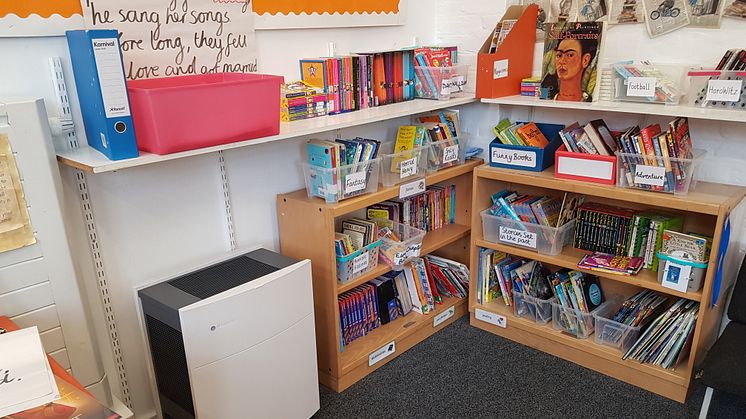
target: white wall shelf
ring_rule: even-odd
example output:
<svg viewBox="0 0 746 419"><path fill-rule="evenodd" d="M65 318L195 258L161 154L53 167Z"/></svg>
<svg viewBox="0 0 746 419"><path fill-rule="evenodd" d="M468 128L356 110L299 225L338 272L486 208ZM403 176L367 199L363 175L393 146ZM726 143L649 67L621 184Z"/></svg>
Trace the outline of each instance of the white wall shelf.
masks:
<svg viewBox="0 0 746 419"><path fill-rule="evenodd" d="M90 147L83 147L73 150L57 153L57 160L63 164L91 173L102 173L182 158L282 140L368 124L471 103L477 101L473 96L442 101L419 99L346 113L309 119L300 121L281 123L280 134L273 136L260 138L164 155L159 155L143 152L137 158L115 161L109 160L101 153Z"/></svg>
<svg viewBox="0 0 746 419"><path fill-rule="evenodd" d="M491 99L481 99L482 103L516 106L563 109L572 109L592 111L652 115L650 116L682 116L690 118L719 121L746 122L746 110L735 110L712 108L702 108L684 105L669 105L603 101L591 102L574 102L543 100L533 97L513 96Z"/></svg>

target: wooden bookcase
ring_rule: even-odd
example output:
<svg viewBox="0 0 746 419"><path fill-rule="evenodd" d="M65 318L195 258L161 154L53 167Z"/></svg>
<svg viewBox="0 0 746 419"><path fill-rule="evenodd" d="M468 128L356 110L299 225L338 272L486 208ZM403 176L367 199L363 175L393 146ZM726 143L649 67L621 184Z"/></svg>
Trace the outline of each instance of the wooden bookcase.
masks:
<svg viewBox="0 0 746 419"><path fill-rule="evenodd" d="M680 402L685 402L696 367L717 338L719 325L724 305L710 306L722 227L729 213L746 195L746 188L701 182L686 196L681 197L665 194L554 178L553 167L539 173L494 168L484 164L474 170L473 185L471 272L469 305L471 325L532 347ZM682 297L701 302L689 357L671 370L629 360L624 360L618 350L596 344L593 336L586 339L578 339L552 329L551 324L541 325L514 315L512 309L499 300L482 305L477 304L477 272L480 247L493 249L521 257L537 260L554 267L576 269L581 256L584 252L569 245L557 256L543 255L530 250L484 241L480 212L489 207L491 194L503 189L511 189L527 194L561 196L565 192L584 193L587 202L597 202L634 209L657 209L682 213L685 219L684 230L711 235L714 239L708 268L702 290L695 292L682 293L660 286L656 273L645 269L635 276L628 277L589 271L584 272L600 277L603 293L629 296L642 289L649 289L675 297ZM504 317L504 328L480 319L476 314L478 308L483 317Z"/></svg>
<svg viewBox="0 0 746 419"><path fill-rule="evenodd" d="M337 282L334 244L335 228L343 218L363 215L367 206L399 196L399 186L381 189L377 192L329 204L318 198L309 198L305 189L277 196L277 206L281 252L290 257L312 260L312 264L319 381L336 392L340 392L468 312L465 299L449 298L432 313L423 315L412 312L389 323L352 342L340 351L340 337L338 295L388 272L390 267L381 263L373 270L343 285ZM421 254L433 253L468 265L469 260L472 190L472 173L474 168L482 164L482 160L467 160L465 164L441 170L427 176L427 185L444 184L456 184L456 223L427 233L424 239ZM369 355L395 341L395 352L370 366ZM448 319L434 327L434 318L441 314ZM444 314L451 311L453 315Z"/></svg>

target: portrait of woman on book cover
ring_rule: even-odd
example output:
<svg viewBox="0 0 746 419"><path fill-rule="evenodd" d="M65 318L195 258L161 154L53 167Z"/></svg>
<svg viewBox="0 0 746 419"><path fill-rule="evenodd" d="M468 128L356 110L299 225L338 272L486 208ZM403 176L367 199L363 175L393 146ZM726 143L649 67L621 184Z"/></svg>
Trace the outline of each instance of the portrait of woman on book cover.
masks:
<svg viewBox="0 0 746 419"><path fill-rule="evenodd" d="M593 100L593 95L597 81L597 68L601 37L602 23L598 22L561 22L547 24L542 70L541 99L568 101L580 101L589 102Z"/></svg>

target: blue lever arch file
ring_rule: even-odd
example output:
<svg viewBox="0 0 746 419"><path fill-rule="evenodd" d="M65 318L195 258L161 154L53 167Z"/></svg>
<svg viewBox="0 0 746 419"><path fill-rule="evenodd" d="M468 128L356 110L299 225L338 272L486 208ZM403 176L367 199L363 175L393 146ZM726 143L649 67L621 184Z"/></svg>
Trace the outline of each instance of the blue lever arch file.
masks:
<svg viewBox="0 0 746 419"><path fill-rule="evenodd" d="M85 127L88 144L102 153L112 160L119 160L137 157L138 152L125 79L123 63L117 30L76 30L66 32L71 61Z"/></svg>

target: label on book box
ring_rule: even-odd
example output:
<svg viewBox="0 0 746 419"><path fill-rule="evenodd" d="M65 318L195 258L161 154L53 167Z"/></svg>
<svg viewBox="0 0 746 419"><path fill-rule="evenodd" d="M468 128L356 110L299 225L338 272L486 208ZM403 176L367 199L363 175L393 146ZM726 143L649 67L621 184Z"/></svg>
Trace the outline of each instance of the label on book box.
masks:
<svg viewBox="0 0 746 419"><path fill-rule="evenodd" d="M708 101L737 102L740 101L743 80L710 80L708 84L706 99Z"/></svg>
<svg viewBox="0 0 746 419"><path fill-rule="evenodd" d="M373 352L369 354L369 360L368 365L372 366L386 358L395 352L396 348L395 347L395 341L393 341Z"/></svg>
<svg viewBox="0 0 746 419"><path fill-rule="evenodd" d="M422 246L422 242L418 243L417 243L410 245L407 252L410 257L419 257Z"/></svg>
<svg viewBox="0 0 746 419"><path fill-rule="evenodd" d="M438 326L454 316L455 312L455 306L451 306L450 308L442 313L439 314L433 318L433 328L438 327Z"/></svg>
<svg viewBox="0 0 746 419"><path fill-rule="evenodd" d="M459 146L458 144L450 146L444 148L443 157L443 164L447 164L458 160Z"/></svg>
<svg viewBox="0 0 746 419"><path fill-rule="evenodd" d="M493 79L498 79L508 77L509 60L505 59L503 60L499 60L494 62L493 67Z"/></svg>
<svg viewBox="0 0 746 419"><path fill-rule="evenodd" d="M493 148L492 150L491 159L492 163L524 167L536 167L536 152L530 151L517 151L498 148Z"/></svg>
<svg viewBox="0 0 746 419"><path fill-rule="evenodd" d="M397 252L395 253L392 261L393 265L402 265L408 258L409 254L408 250L404 250L406 251Z"/></svg>
<svg viewBox="0 0 746 419"><path fill-rule="evenodd" d="M417 174L417 158L406 159L408 160L403 160L400 165L400 179L403 179L413 175Z"/></svg>
<svg viewBox="0 0 746 419"><path fill-rule="evenodd" d="M507 328L507 320L504 316L477 308L475 311L475 318L482 321L498 326L498 327Z"/></svg>
<svg viewBox="0 0 746 419"><path fill-rule="evenodd" d="M464 76L456 76L449 78L444 78L441 82L441 95L447 95L455 93L463 92L466 84L466 80Z"/></svg>
<svg viewBox="0 0 746 419"><path fill-rule="evenodd" d="M359 274L367 269L369 265L369 252L363 252L362 254L357 256L358 257L353 258L353 275Z"/></svg>
<svg viewBox="0 0 746 419"><path fill-rule="evenodd" d="M360 191L366 189L367 179L367 171L364 170L359 172L349 174L345 176L345 194Z"/></svg>
<svg viewBox="0 0 746 419"><path fill-rule="evenodd" d="M664 186L666 173L664 167L641 165L635 165L634 184L639 185Z"/></svg>
<svg viewBox="0 0 746 419"><path fill-rule="evenodd" d="M627 80L627 96L636 97L655 97L657 78L653 77L629 77Z"/></svg>
<svg viewBox="0 0 746 419"><path fill-rule="evenodd" d="M537 248L537 234L529 231L519 230L503 226L499 226L499 240L502 242L535 249Z"/></svg>

